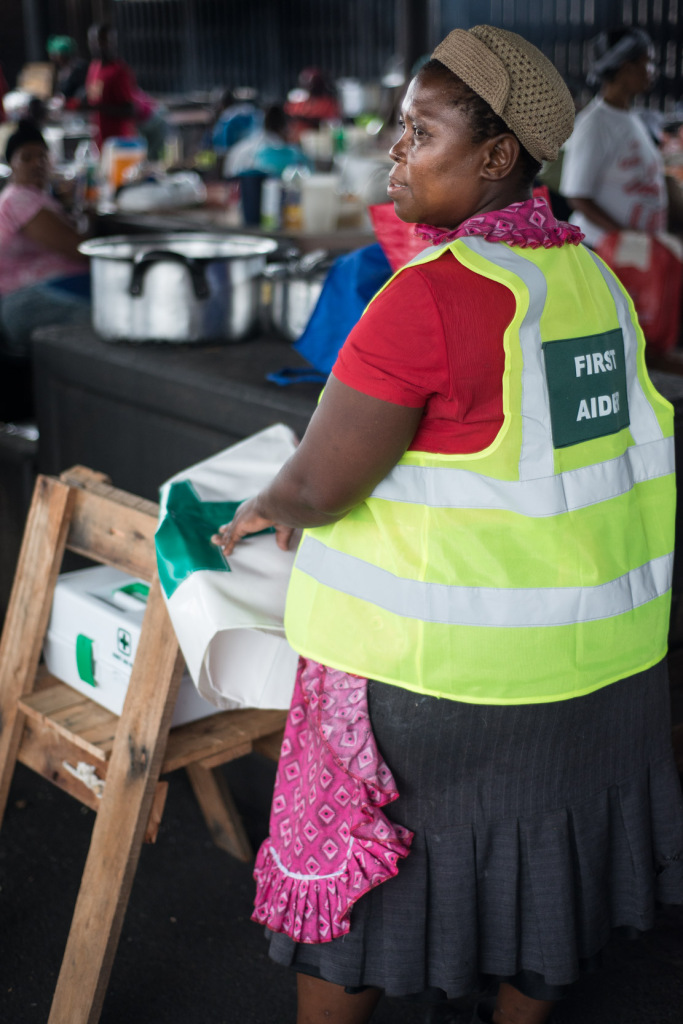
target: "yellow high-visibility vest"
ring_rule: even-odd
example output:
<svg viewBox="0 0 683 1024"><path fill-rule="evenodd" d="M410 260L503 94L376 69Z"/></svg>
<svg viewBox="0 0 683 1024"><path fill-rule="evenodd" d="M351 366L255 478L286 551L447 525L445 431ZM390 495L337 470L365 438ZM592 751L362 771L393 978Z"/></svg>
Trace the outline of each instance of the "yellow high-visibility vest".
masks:
<svg viewBox="0 0 683 1024"><path fill-rule="evenodd" d="M466 268L509 287L516 299L515 315L504 336L503 424L493 444L477 454L447 455L409 450L370 496L337 523L304 531L288 591L285 624L289 643L300 653L332 667L398 685L420 693L485 704L518 704L554 701L584 694L656 664L666 654L672 577L675 501L673 409L651 385L644 363L644 339L630 298L604 263L584 246L523 249L470 237L424 251L412 265L438 258L447 248Z"/></svg>

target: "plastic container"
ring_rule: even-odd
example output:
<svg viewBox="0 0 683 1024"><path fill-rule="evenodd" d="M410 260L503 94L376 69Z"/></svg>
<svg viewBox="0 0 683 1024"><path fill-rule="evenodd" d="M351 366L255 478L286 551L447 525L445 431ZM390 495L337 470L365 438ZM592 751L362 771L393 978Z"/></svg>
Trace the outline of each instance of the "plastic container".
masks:
<svg viewBox="0 0 683 1024"><path fill-rule="evenodd" d="M60 575L56 585L51 615L44 644L44 657L49 673L116 714L122 711L140 636L149 587L146 583L111 567L97 566ZM190 677L186 673L181 682L172 723L177 725L196 720L216 713L218 709L199 695Z"/></svg>
<svg viewBox="0 0 683 1024"><path fill-rule="evenodd" d="M339 212L340 198L339 192L340 176L331 174L313 174L303 180L302 185L302 222L303 230L309 233L318 234L328 233L336 229Z"/></svg>
<svg viewBox="0 0 683 1024"><path fill-rule="evenodd" d="M140 138L127 138L111 137L104 142L102 153L102 170L105 183L112 196L124 184L131 181L137 168L146 160L147 152L146 142Z"/></svg>
<svg viewBox="0 0 683 1024"><path fill-rule="evenodd" d="M240 196L243 224L249 226L255 226L260 224L261 216L261 201L262 187L266 177L265 173L254 170L250 170L238 175L240 190Z"/></svg>

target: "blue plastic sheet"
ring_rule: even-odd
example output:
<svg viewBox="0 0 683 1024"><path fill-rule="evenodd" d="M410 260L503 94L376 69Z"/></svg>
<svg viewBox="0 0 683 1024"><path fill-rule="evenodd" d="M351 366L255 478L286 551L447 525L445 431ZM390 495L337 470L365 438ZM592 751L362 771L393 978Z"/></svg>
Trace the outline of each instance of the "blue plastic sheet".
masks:
<svg viewBox="0 0 683 1024"><path fill-rule="evenodd" d="M391 267L379 244L375 243L340 257L334 262L327 276L317 304L302 335L292 346L309 362L310 367L286 367L281 371L267 375L268 380L282 386L301 381L325 381L348 334L358 321L369 301L391 276Z"/></svg>

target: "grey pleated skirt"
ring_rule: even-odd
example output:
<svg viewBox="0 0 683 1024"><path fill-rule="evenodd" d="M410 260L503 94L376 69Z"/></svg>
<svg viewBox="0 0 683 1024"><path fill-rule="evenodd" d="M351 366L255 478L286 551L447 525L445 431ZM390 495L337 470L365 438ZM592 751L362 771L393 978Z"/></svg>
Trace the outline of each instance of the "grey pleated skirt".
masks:
<svg viewBox="0 0 683 1024"><path fill-rule="evenodd" d="M473 705L420 695L370 680L368 693L371 722L381 752L394 775L401 798L384 809L389 817L415 832L411 853L399 865L398 875L370 891L352 910L350 933L320 945L301 945L280 934L270 934L270 957L346 987L378 986L391 996L408 996L435 990L455 999L479 990L485 977L512 977L528 971L552 987L569 985L603 948L614 928L645 930L652 927L656 903L683 903L683 799L671 748L670 710L666 663L575 700L511 707Z"/></svg>

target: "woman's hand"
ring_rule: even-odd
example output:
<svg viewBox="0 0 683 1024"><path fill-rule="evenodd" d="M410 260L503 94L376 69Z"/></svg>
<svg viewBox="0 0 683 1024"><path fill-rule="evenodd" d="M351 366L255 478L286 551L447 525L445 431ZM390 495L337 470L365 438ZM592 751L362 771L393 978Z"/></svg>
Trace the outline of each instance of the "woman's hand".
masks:
<svg viewBox="0 0 683 1024"><path fill-rule="evenodd" d="M294 531L292 527L282 526L260 515L256 508L257 500L251 499L239 506L232 521L221 526L218 531L211 539L213 543L220 547L225 556L232 554L237 542L251 534L258 533L270 527L275 527L276 543L283 550L288 550L290 541Z"/></svg>
<svg viewBox="0 0 683 1024"><path fill-rule="evenodd" d="M240 538L274 526L278 546L286 551L294 530L328 525L337 521L366 498L400 459L414 436L422 415L422 409L399 405L365 395L341 383L332 374L301 443L270 484L255 497L239 507L232 522L221 527L212 539L226 555L231 554Z"/></svg>

